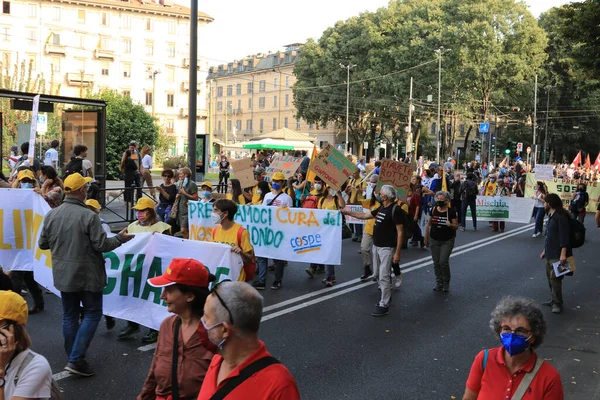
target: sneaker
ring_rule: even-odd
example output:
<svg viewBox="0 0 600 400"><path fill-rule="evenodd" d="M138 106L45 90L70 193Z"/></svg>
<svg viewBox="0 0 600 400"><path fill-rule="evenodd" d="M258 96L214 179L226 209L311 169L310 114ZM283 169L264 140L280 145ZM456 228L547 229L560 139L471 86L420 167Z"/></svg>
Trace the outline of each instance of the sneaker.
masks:
<svg viewBox="0 0 600 400"><path fill-rule="evenodd" d="M379 305L378 304L375 308L375 310L372 314L372 316L379 317L381 317L386 315L390 312L389 311L388 307L383 307Z"/></svg>
<svg viewBox="0 0 600 400"><path fill-rule="evenodd" d="M143 337L142 340L143 343L147 343L148 344L157 342L158 338L158 331L151 329L148 333L148 334Z"/></svg>
<svg viewBox="0 0 600 400"><path fill-rule="evenodd" d="M561 313L562 309L562 307L561 306L557 304L553 304L552 307L552 313L557 314Z"/></svg>
<svg viewBox="0 0 600 400"><path fill-rule="evenodd" d="M264 281L254 281L252 284L253 287L257 290L265 290L265 286L266 286Z"/></svg>
<svg viewBox="0 0 600 400"><path fill-rule="evenodd" d="M29 291L28 293L27 289L21 289L21 295L24 296L28 295Z"/></svg>
<svg viewBox="0 0 600 400"><path fill-rule="evenodd" d="M79 362L70 362L63 368L67 371L81 376L88 377L93 376L94 372L87 362L87 361L83 360Z"/></svg>
<svg viewBox="0 0 600 400"><path fill-rule="evenodd" d="M106 328L107 330L111 330L115 327L116 323L116 322L115 318L109 316L105 316Z"/></svg>
<svg viewBox="0 0 600 400"><path fill-rule="evenodd" d="M121 331L118 336L118 339L125 339L129 338L133 336L139 332L139 326L138 324L128 323L127 327L126 327L122 330Z"/></svg>
<svg viewBox="0 0 600 400"><path fill-rule="evenodd" d="M333 286L335 282L335 281L331 279L327 279L326 281L325 279L325 283L324 281L326 287L333 287Z"/></svg>
<svg viewBox="0 0 600 400"><path fill-rule="evenodd" d="M403 280L403 274L399 274L399 275L395 277L394 282L394 284L395 288L399 288L402 284Z"/></svg>
<svg viewBox="0 0 600 400"><path fill-rule="evenodd" d="M435 287L432 289L435 291L442 291L443 289L443 284L441 283L437 283Z"/></svg>
<svg viewBox="0 0 600 400"><path fill-rule="evenodd" d="M539 232L535 233L532 235L532 238L536 238L540 236L542 234Z"/></svg>
<svg viewBox="0 0 600 400"><path fill-rule="evenodd" d="M373 282L378 282L378 277L377 276L373 276L372 279Z"/></svg>
<svg viewBox="0 0 600 400"><path fill-rule="evenodd" d="M305 269L305 272L308 274L309 278L313 278L314 276L315 271L313 267L309 267Z"/></svg>
<svg viewBox="0 0 600 400"><path fill-rule="evenodd" d="M550 301L542 302L541 305L552 307L554 303L553 302L551 299Z"/></svg>
<svg viewBox="0 0 600 400"><path fill-rule="evenodd" d="M371 266L365 266L363 275L359 278L361 282L365 282L369 280L369 279L372 275L372 271L370 267Z"/></svg>
<svg viewBox="0 0 600 400"><path fill-rule="evenodd" d="M280 281L274 281L272 285L271 284L271 289L274 290L279 290L282 286L282 282Z"/></svg>

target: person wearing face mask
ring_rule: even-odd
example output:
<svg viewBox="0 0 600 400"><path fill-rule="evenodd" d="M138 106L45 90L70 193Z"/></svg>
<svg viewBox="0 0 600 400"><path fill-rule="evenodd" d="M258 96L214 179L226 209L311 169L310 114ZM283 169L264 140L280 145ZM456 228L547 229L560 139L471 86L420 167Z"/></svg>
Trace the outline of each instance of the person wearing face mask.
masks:
<svg viewBox="0 0 600 400"><path fill-rule="evenodd" d="M225 281L213 287L204 307L204 314L200 320L207 332L209 340L218 346L219 352L212 359L197 400L208 400L216 398L231 400L270 400L274 399L299 400L300 396L296 382L286 367L270 355L264 343L257 338L263 313L263 298L253 287L243 282Z"/></svg>
<svg viewBox="0 0 600 400"><path fill-rule="evenodd" d="M226 199L231 200L235 203L239 205L246 205L246 200L243 194L240 181L237 179L230 179L228 185L228 192L226 195Z"/></svg>
<svg viewBox="0 0 600 400"><path fill-rule="evenodd" d="M306 181L306 173L301 171L296 174L296 181L292 184L295 194L295 207L301 207L304 201L310 192L310 182Z"/></svg>
<svg viewBox="0 0 600 400"><path fill-rule="evenodd" d="M496 181L497 177L494 175L490 175L487 181L484 185L483 196L493 196L496 190L497 185Z"/></svg>
<svg viewBox="0 0 600 400"><path fill-rule="evenodd" d="M35 192L41 195L51 208L55 208L62 204L63 198L63 183L56 171L52 166L41 166L41 171L40 181L43 185L39 188L34 188Z"/></svg>
<svg viewBox="0 0 600 400"><path fill-rule="evenodd" d="M435 205L430 212L430 217L426 229L424 242L425 247L430 247L433 261L436 280L436 284L432 290L447 292L449 291L449 284L451 276L449 262L450 255L454 247L456 232L458 228L458 220L456 212L449 206L450 196L448 192L440 191L435 194Z"/></svg>
<svg viewBox="0 0 600 400"><path fill-rule="evenodd" d="M309 195L305 199L302 204L302 208L318 209L319 205L319 200L326 195L327 190L326 186L322 180L319 176L315 176L313 185ZM325 271L325 266L322 264L311 263L308 268L304 269L310 279L312 279L315 274L323 274Z"/></svg>
<svg viewBox="0 0 600 400"><path fill-rule="evenodd" d="M216 279L201 262L190 258L174 258L163 275L148 279L148 285L164 289L160 297L166 304L167 310L173 314L165 319L160 327L156 349L148 374L137 400L195 399L199 393L212 358L218 348L209 340L207 332L200 320L204 313L204 307L210 292L209 285ZM177 347L177 382L172 382L174 351Z"/></svg>
<svg viewBox="0 0 600 400"><path fill-rule="evenodd" d="M265 195L267 193L263 190L261 190L261 193L262 194L257 193L259 189L259 183L264 181L265 175L265 169L261 166L257 166L254 170L254 178L257 182L255 186L245 189L244 193L243 193L246 199L248 204L258 205L262 204L261 198L261 194ZM270 186L269 189L270 192Z"/></svg>
<svg viewBox="0 0 600 400"><path fill-rule="evenodd" d="M239 278L240 281L247 281L253 279L254 271L256 265L255 260L253 247L250 240L249 231L233 221L238 209L237 204L231 200L221 199L214 203L213 210L211 217L212 222L216 225L212 233L212 242L226 244L231 246L231 251L241 256L244 266ZM258 286L261 281L264 289L266 276L259 276L255 282Z"/></svg>
<svg viewBox="0 0 600 400"><path fill-rule="evenodd" d="M198 188L195 182L191 179L192 173L190 169L186 167L178 169L179 180L178 191L174 207L176 207L177 221L180 227L180 231L183 238L189 239L188 220L188 215L189 211L188 204L189 200L196 201L199 199L198 192Z"/></svg>
<svg viewBox="0 0 600 400"><path fill-rule="evenodd" d="M365 282L369 280L373 274L375 272L375 274L372 279L376 282L378 275L378 271L374 271L371 269L372 262L373 232L374 231L375 219L368 219L365 225L361 242L361 254L363 262L363 273L360 277L361 282ZM367 192L368 199L362 202L363 209L371 211L377 210L382 205L377 199L379 195L377 184L380 175L375 174L371 175L369 185L372 185L371 193Z"/></svg>
<svg viewBox="0 0 600 400"><path fill-rule="evenodd" d="M264 206L279 207L292 207L293 203L291 197L283 192L283 187L286 181L284 174L280 172L275 172L272 177L272 191L268 193L264 196L262 204ZM279 290L282 286L282 282L284 266L284 260L274 260L275 264L275 279L271 287L272 290ZM266 276L267 264L267 258L261 257L257 257L257 261L259 273L259 276ZM258 286L254 287L258 289L262 289Z"/></svg>
<svg viewBox="0 0 600 400"><path fill-rule="evenodd" d="M33 172L29 169L23 169L17 173L17 179L12 182L12 188L31 189L39 188L39 184Z"/></svg>
<svg viewBox="0 0 600 400"><path fill-rule="evenodd" d="M490 327L495 335L499 338L502 346L484 350L478 353L473 362L466 384L463 400L490 399L529 399L564 400L564 393L560 376L556 369L534 351L543 343L547 330L547 325L542 312L536 304L531 299L520 297L508 297L502 299L491 314Z"/></svg>
<svg viewBox="0 0 600 400"><path fill-rule="evenodd" d="M103 290L107 280L103 253L111 251L133 238L125 229L113 237L108 238L101 225L99 217L85 205L90 177L85 178L78 173L73 173L66 178L64 182L66 197L62 204L45 215L39 242L39 249L51 251L53 283L56 289L60 291L63 310L63 333L68 362L65 368L69 372L83 376L92 376L94 372L85 359L85 353L92 340L102 315ZM83 320L79 322L81 305L83 305Z"/></svg>
<svg viewBox="0 0 600 400"><path fill-rule="evenodd" d="M321 197L318 204L318 209L329 210L339 210L343 209L346 205L342 195L341 191L337 191L331 187L327 187L325 196ZM321 281L324 285L328 287L332 287L336 281L335 274L335 265L325 265L326 278Z"/></svg>
<svg viewBox="0 0 600 400"><path fill-rule="evenodd" d="M213 203L216 201L215 200L212 196L212 183L208 181L204 181L200 186L201 191L200 194L200 202L205 203Z"/></svg>
<svg viewBox="0 0 600 400"><path fill-rule="evenodd" d="M344 190L347 196L348 202L350 204L361 204L364 199L363 193L365 192L366 188L366 183L361 179L367 176L362 174L362 170L356 169L353 174L348 181L345 189ZM353 236L352 241L357 242L361 242L361 237L363 233L363 224L350 224L353 229Z"/></svg>
<svg viewBox="0 0 600 400"><path fill-rule="evenodd" d="M357 218L366 220L371 219L375 219L373 235L373 266L378 273L378 283L381 290L381 300L376 306L372 316L379 317L386 316L389 312L389 304L391 300L392 288L391 276L392 264L399 264L404 234L404 227L407 226L407 218L405 213L397 203L397 193L395 188L390 185L383 185L379 193L379 201L382 205L375 210L368 212L354 212L342 210L342 213Z"/></svg>
<svg viewBox="0 0 600 400"><path fill-rule="evenodd" d="M545 204L544 199L547 194L546 185L541 181L537 181L535 194L531 198L535 200L534 207L535 224L534 231L532 237L535 238L539 237L542 233L543 229L543 224L545 213Z"/></svg>
<svg viewBox="0 0 600 400"><path fill-rule="evenodd" d="M509 189L505 185L504 179L499 179L493 196L498 197L510 197L511 195ZM501 233L504 232L505 226L505 221L492 221L492 232L496 232L500 231Z"/></svg>

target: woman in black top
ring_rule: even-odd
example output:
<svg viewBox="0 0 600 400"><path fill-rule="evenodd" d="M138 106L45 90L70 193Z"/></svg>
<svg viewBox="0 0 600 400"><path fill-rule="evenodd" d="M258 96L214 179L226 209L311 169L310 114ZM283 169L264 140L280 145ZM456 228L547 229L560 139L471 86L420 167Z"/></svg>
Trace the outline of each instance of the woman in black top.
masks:
<svg viewBox="0 0 600 400"><path fill-rule="evenodd" d="M433 261L436 278L436 285L432 290L448 292L451 275L449 265L449 258L454 246L455 238L455 233L458 228L458 219L455 210L449 207L450 199L449 193L444 191L440 191L435 194L435 204L430 213L430 217L426 229L424 243L426 247L430 247Z"/></svg>
<svg viewBox="0 0 600 400"><path fill-rule="evenodd" d="M129 203L133 203L133 189L130 189L131 187L136 185L136 177L138 170L138 165L136 161L132 157L132 150L127 150L121 164L121 171L124 175L125 188L124 195L125 202Z"/></svg>
<svg viewBox="0 0 600 400"><path fill-rule="evenodd" d="M165 169L162 173L163 183L158 187L159 193L159 203L156 208L157 215L159 216L160 220L164 222L168 222L170 218L170 214L178 191L176 186L173 182L174 174L171 169Z"/></svg>
<svg viewBox="0 0 600 400"><path fill-rule="evenodd" d="M226 157L227 156L222 155L221 160L219 164L219 189L225 192L227 188L227 183L230 173L229 175L230 164Z"/></svg>

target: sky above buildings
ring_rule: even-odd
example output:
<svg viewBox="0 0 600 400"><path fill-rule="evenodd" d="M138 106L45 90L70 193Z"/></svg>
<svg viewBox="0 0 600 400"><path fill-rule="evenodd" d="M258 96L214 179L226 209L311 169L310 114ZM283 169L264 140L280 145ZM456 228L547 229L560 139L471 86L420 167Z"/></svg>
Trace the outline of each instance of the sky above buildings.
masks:
<svg viewBox="0 0 600 400"><path fill-rule="evenodd" d="M199 50L200 54L208 59L209 65L224 64L251 54L272 52L282 49L285 44L304 42L309 38L318 39L324 30L339 20L344 20L365 11L373 11L388 4L388 0L304 0L300 2L288 0L261 0L257 1L239 0L199 2L199 9L216 19L203 31L204 37L200 43L205 47ZM568 0L525 0L532 14L537 17L543 12L552 7L568 3ZM189 6L189 0L176 0L176 2Z"/></svg>

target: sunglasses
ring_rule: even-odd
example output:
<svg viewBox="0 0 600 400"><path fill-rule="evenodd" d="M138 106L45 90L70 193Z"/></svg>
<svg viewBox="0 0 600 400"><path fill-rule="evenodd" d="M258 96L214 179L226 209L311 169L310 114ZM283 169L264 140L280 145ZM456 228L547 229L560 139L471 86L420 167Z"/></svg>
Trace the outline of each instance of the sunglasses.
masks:
<svg viewBox="0 0 600 400"><path fill-rule="evenodd" d="M215 295L221 304L226 310L228 313L230 320L231 324L234 325L234 321L233 316L229 308L224 301L217 291L217 289L222 283L227 282L233 282L229 279L225 279L225 280L215 284L211 290L211 293Z"/></svg>

